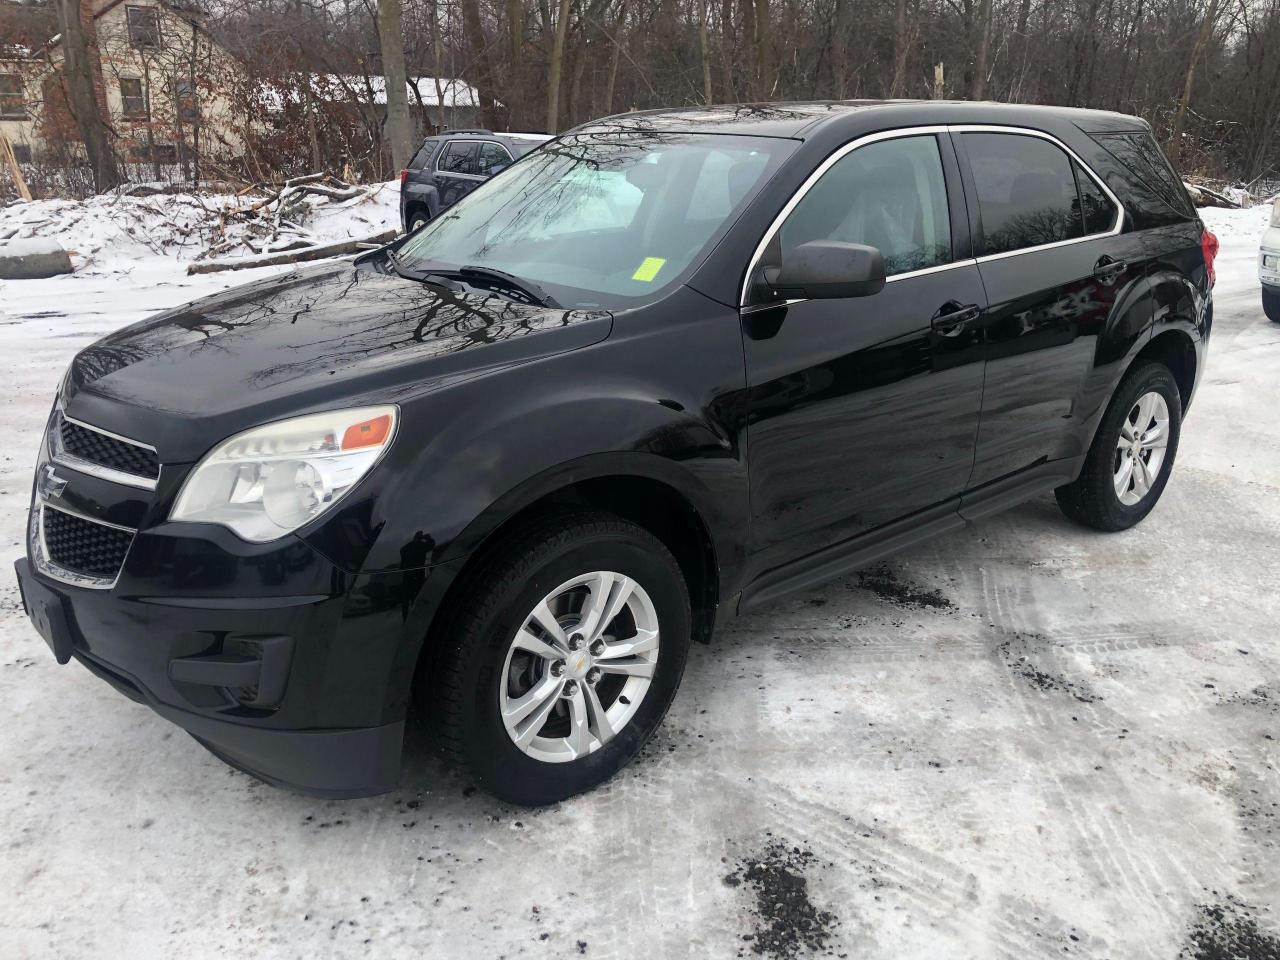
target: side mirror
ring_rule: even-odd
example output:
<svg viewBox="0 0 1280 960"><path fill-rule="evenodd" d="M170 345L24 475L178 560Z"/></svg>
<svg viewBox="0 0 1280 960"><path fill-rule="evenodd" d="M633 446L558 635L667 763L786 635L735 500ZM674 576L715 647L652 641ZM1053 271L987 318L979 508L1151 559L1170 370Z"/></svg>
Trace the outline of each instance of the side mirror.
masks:
<svg viewBox="0 0 1280 960"><path fill-rule="evenodd" d="M818 240L801 244L786 254L780 267L768 268L763 272L764 280L777 296L807 299L836 299L868 296L879 292L885 286L886 276L882 253L876 248L868 245L826 240Z"/></svg>

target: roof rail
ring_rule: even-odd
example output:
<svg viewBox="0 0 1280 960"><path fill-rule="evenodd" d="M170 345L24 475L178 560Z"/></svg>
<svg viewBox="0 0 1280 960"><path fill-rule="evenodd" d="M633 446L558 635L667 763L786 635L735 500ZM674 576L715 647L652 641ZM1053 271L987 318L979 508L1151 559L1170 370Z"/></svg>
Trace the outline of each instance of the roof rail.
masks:
<svg viewBox="0 0 1280 960"><path fill-rule="evenodd" d="M440 135L493 135L493 131L481 128L474 128L472 129L446 129L441 131Z"/></svg>

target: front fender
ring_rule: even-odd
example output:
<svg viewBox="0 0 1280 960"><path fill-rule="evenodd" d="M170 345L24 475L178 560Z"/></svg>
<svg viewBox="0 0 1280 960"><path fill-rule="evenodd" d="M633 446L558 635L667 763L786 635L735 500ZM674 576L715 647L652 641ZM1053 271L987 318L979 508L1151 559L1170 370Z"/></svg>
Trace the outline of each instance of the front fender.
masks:
<svg viewBox="0 0 1280 960"><path fill-rule="evenodd" d="M570 483L612 475L647 478L666 484L688 500L703 519L722 565L734 567L748 536L749 496L744 446L744 365L737 312L687 290L653 308L615 319L612 334L596 343L482 373L404 402L396 464L377 477L376 505L365 522L372 540L351 569L369 574L434 565L466 556L502 522L535 500Z"/></svg>

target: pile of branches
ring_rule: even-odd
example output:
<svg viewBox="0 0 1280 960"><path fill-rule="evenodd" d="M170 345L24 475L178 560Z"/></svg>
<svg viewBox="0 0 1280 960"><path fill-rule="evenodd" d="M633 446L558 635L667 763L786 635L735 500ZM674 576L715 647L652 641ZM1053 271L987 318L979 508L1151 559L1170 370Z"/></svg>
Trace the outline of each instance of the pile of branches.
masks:
<svg viewBox="0 0 1280 960"><path fill-rule="evenodd" d="M285 180L282 184L253 184L237 194L237 204L219 209L215 238L202 256L215 258L244 247L254 254L283 252L315 245L321 241L305 227L318 207L328 204L344 204L367 197L370 188L354 185L323 172Z"/></svg>

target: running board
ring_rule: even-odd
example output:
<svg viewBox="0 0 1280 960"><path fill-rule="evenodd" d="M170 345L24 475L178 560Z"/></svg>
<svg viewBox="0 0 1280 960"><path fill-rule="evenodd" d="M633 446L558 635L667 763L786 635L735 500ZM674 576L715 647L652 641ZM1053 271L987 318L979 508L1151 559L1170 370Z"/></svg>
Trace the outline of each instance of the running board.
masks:
<svg viewBox="0 0 1280 960"><path fill-rule="evenodd" d="M1082 457L1043 463L998 480L953 499L850 540L839 543L760 575L740 593L736 609L739 614L776 600L788 594L813 587L840 577L933 538L1008 509L1076 479L1083 465Z"/></svg>
<svg viewBox="0 0 1280 960"><path fill-rule="evenodd" d="M922 542L964 526L965 522L956 510L960 502L957 498L917 515L893 522L875 531L825 549L761 575L741 593L737 612L742 613L797 591L809 588L837 578Z"/></svg>

